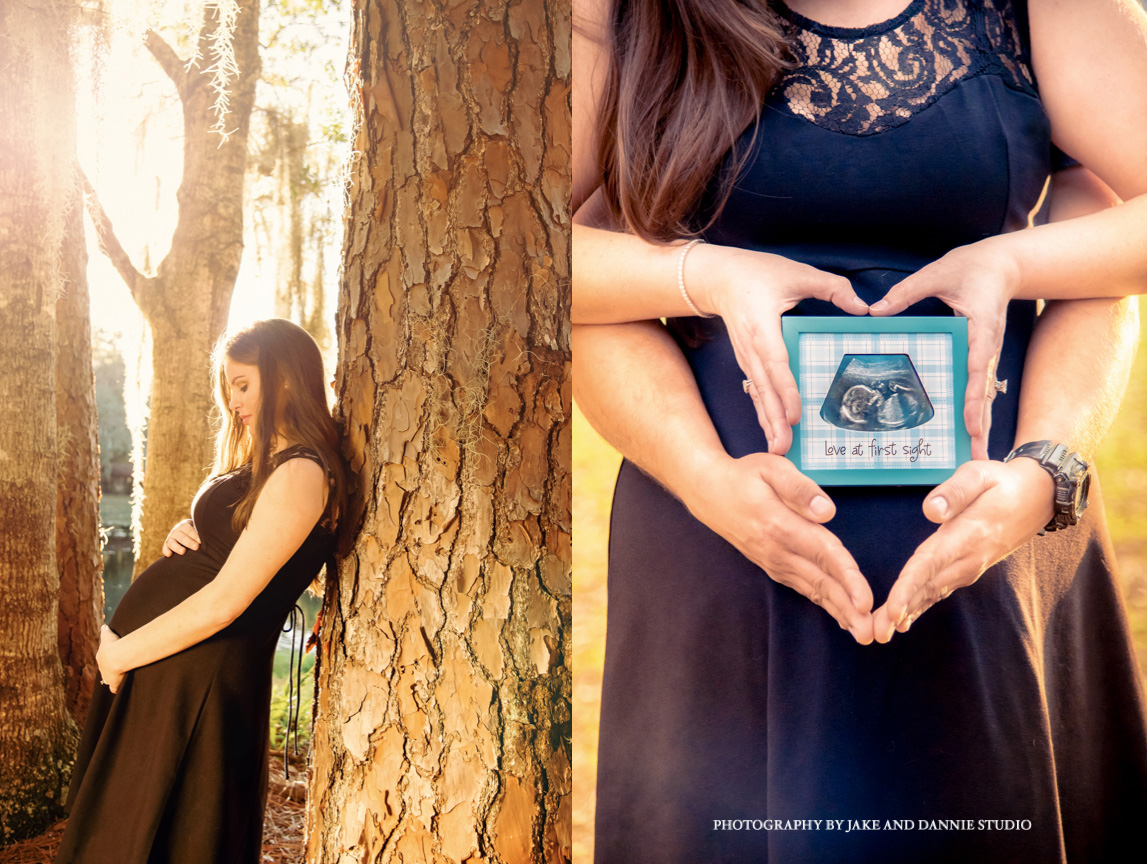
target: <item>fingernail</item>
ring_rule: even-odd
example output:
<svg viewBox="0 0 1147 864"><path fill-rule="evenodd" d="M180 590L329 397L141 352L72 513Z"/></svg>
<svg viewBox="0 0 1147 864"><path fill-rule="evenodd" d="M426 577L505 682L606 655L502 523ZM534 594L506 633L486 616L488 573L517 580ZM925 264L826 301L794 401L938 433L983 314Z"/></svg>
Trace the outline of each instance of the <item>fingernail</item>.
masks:
<svg viewBox="0 0 1147 864"><path fill-rule="evenodd" d="M949 510L949 504L943 496L938 496L933 499L934 507L942 518L947 517Z"/></svg>
<svg viewBox="0 0 1147 864"><path fill-rule="evenodd" d="M813 514L819 518L825 518L833 511L830 503L826 497L817 495L812 501L810 507Z"/></svg>
<svg viewBox="0 0 1147 864"><path fill-rule="evenodd" d="M862 299L857 296L854 296L851 301L854 308L863 311L868 309L868 305Z"/></svg>
<svg viewBox="0 0 1147 864"><path fill-rule="evenodd" d="M889 306L888 301L883 299L869 307L870 311L878 312L883 310Z"/></svg>

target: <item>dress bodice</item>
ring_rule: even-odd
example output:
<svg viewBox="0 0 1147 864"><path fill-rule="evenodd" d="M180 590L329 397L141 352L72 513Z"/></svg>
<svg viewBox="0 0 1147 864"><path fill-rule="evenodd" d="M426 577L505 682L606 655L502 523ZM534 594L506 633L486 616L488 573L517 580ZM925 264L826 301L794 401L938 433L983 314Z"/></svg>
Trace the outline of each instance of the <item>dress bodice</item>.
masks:
<svg viewBox="0 0 1147 864"><path fill-rule="evenodd" d="M211 478L199 490L192 504L192 517L201 541L198 549L189 549L183 554L158 559L138 579L117 609L112 621L114 632L125 635L170 608L214 579L220 572L239 537L231 522L234 508L250 486L250 469L246 467ZM330 553L333 542L330 531L321 524L315 526L301 545L245 611L224 633L249 633L275 642L280 626L301 593L313 579ZM311 449L296 445L282 450L273 457L275 466L293 458L307 458L321 463L321 459ZM149 591L135 586L153 581L166 583L165 590Z"/></svg>
<svg viewBox="0 0 1147 864"><path fill-rule="evenodd" d="M914 0L894 18L862 28L834 27L810 20L779 2L774 4L791 47L794 64L775 85L771 101L823 128L852 135L876 134L900 126L961 83L981 75L993 75L1014 90L1035 96L1035 85L1020 24L1006 0L989 0L973 6L954 0Z"/></svg>

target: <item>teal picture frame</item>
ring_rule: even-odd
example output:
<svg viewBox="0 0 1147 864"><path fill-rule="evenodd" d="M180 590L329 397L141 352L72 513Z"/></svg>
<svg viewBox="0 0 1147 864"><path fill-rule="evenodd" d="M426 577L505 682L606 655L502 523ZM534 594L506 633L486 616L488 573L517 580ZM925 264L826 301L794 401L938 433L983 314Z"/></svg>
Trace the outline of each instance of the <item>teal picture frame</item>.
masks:
<svg viewBox="0 0 1147 864"><path fill-rule="evenodd" d="M840 317L786 316L782 318L782 331L791 370L802 396L802 419L793 429L793 443L786 456L805 474L822 486L883 485L936 485L948 479L961 464L971 460L971 442L963 418L968 356L967 319L962 317ZM853 431L834 427L821 416L827 370L837 368L846 354L869 353L878 354L908 354L921 382L926 380L929 399L936 407L934 417L915 428L890 431ZM858 345L876 346L856 349Z"/></svg>

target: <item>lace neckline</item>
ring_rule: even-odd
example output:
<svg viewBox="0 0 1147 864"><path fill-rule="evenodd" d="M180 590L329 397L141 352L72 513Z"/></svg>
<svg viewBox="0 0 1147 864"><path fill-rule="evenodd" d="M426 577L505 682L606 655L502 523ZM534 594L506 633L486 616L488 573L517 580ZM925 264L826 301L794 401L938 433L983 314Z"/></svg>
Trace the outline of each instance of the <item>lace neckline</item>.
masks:
<svg viewBox="0 0 1147 864"><path fill-rule="evenodd" d="M798 15L778 0L774 5L793 61L774 84L769 99L784 106L791 113L830 131L860 136L880 133L901 126L961 83L983 75L997 76L1006 87L1038 97L1012 0L913 0L897 17L865 28L832 28Z"/></svg>
<svg viewBox="0 0 1147 864"><path fill-rule="evenodd" d="M919 13L925 0L912 0L904 10L892 18L863 27L844 27L824 24L804 16L793 10L782 0L776 0L774 10L781 16L800 28L826 37L840 39L856 39L882 34L895 29Z"/></svg>

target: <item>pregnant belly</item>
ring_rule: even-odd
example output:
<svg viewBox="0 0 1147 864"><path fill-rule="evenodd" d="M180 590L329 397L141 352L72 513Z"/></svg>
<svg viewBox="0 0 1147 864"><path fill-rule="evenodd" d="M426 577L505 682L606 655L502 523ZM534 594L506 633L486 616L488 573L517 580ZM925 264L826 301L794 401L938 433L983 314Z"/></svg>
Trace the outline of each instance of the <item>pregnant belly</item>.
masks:
<svg viewBox="0 0 1147 864"><path fill-rule="evenodd" d="M191 551L186 554L160 558L150 565L132 584L118 605L110 625L114 632L123 636L142 626L180 603L212 580L218 572L218 567L214 561L201 553Z"/></svg>

